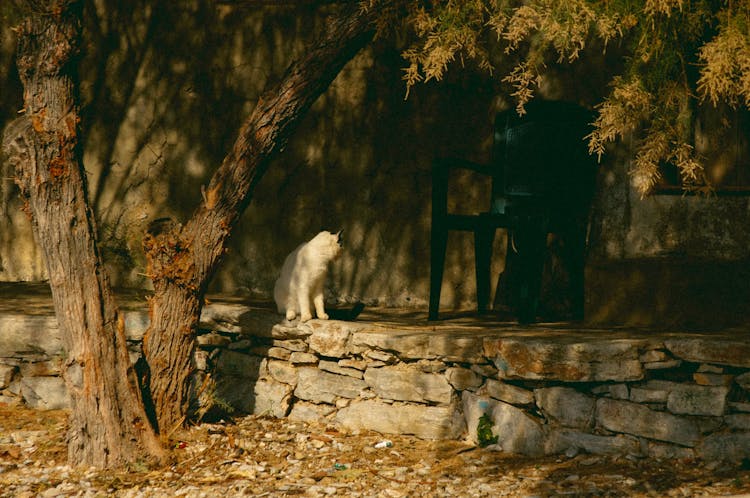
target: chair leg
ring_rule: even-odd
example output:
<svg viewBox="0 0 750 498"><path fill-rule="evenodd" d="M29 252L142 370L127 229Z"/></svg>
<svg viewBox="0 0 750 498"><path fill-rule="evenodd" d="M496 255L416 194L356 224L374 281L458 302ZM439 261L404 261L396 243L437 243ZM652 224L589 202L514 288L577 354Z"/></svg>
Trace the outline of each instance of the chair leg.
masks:
<svg viewBox="0 0 750 498"><path fill-rule="evenodd" d="M584 319L585 294L585 266L586 244L586 225L582 223L578 223L570 232L568 236L567 244L569 252L571 305L572 317L575 321Z"/></svg>
<svg viewBox="0 0 750 498"><path fill-rule="evenodd" d="M431 234L431 251L430 274L430 300L429 305L428 320L438 320L439 305L446 253L447 239L448 231L444 228L433 223Z"/></svg>
<svg viewBox="0 0 750 498"><path fill-rule="evenodd" d="M495 229L491 228L481 227L474 232L476 283L477 303L478 313L484 313L487 309L490 293L490 269Z"/></svg>
<svg viewBox="0 0 750 498"><path fill-rule="evenodd" d="M541 280L544 266L546 251L546 225L543 221L530 219L524 225L517 233L517 241L519 245L519 267L520 272L517 293L517 315L520 323L531 323L535 321L538 309Z"/></svg>
<svg viewBox="0 0 750 498"><path fill-rule="evenodd" d="M437 161L433 163L431 230L430 292L430 298L428 316L428 320L437 320L440 300L441 288L444 270L448 232L448 228L446 223L448 190L448 170L443 162Z"/></svg>

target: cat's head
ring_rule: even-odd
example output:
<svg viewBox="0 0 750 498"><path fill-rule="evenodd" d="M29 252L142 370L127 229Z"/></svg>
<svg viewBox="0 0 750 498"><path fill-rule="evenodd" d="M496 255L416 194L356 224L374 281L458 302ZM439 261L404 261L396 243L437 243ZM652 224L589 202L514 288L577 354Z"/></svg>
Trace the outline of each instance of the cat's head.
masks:
<svg viewBox="0 0 750 498"><path fill-rule="evenodd" d="M343 245L343 240L342 236L343 230L341 230L335 234L328 231L322 231L310 242L314 242L318 250L326 254L331 260L335 259L340 255Z"/></svg>

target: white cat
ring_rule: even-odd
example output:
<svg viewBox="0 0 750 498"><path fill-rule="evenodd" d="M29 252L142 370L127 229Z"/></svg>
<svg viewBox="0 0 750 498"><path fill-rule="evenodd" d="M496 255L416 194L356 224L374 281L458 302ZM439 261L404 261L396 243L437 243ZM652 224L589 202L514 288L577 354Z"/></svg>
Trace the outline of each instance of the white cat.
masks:
<svg viewBox="0 0 750 498"><path fill-rule="evenodd" d="M325 314L323 288L327 274L328 264L339 256L341 249L341 231L335 234L323 230L311 240L300 245L287 257L283 265L280 277L276 281L274 289L274 297L279 313L285 314L287 320L292 320L296 317L300 316L300 322L306 322L312 318L311 308L313 304L317 318L325 320L329 317Z"/></svg>

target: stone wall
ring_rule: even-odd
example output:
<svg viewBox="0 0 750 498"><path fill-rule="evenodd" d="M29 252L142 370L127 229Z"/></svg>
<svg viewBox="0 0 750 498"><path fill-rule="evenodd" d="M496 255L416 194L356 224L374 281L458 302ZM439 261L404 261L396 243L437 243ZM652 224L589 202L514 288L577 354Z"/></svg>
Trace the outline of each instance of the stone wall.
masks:
<svg viewBox="0 0 750 498"><path fill-rule="evenodd" d="M498 450L533 456L561 453L627 454L634 457L728 459L750 458L750 344L746 337L650 335L617 332L496 327L419 326L412 323L313 321L300 325L281 323L271 310L217 302L205 308L195 363L192 410L205 418L219 418L231 413L251 413L334 424L346 430L373 430L386 434L412 434L422 438L480 440L477 431L481 417L490 422ZM5 321L0 343L0 402L21 401L39 409L67 407L64 385L59 376L62 351L53 318L32 317L28 320ZM134 362L147 317L136 310L126 315Z"/></svg>

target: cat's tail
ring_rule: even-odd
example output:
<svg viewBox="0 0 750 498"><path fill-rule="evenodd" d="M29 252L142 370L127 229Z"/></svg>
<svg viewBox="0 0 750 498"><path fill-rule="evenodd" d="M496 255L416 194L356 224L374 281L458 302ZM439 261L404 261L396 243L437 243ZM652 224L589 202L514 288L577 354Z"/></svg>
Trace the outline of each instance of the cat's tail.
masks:
<svg viewBox="0 0 750 498"><path fill-rule="evenodd" d="M326 312L329 316L329 319L335 320L350 321L354 321L360 313L364 310L365 306L362 302L358 302L350 309L327 309Z"/></svg>

